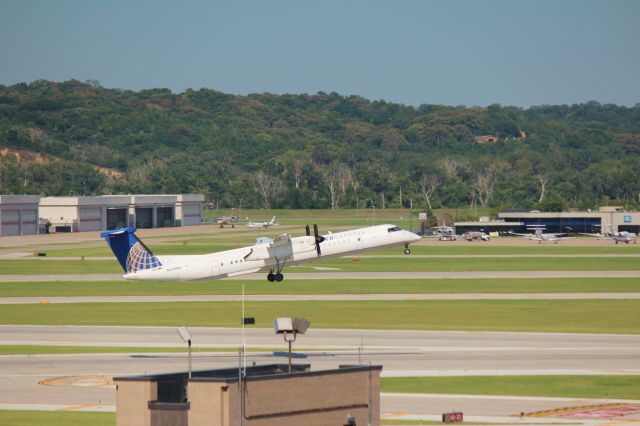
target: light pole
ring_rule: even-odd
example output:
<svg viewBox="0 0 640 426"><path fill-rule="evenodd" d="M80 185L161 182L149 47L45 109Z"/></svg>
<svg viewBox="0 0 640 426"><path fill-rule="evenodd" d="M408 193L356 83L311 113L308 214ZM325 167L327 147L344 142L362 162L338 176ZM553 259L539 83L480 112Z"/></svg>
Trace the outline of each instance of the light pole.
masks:
<svg viewBox="0 0 640 426"><path fill-rule="evenodd" d="M376 201L372 199L371 201L372 215L372 225L375 225L375 209Z"/></svg>
<svg viewBox="0 0 640 426"><path fill-rule="evenodd" d="M296 341L297 334L304 334L308 328L310 324L308 320L300 318L294 318L293 320L290 318L277 318L274 322L275 334L282 334L284 339L288 344L288 370L290 374L292 371L292 343Z"/></svg>
<svg viewBox="0 0 640 426"><path fill-rule="evenodd" d="M186 327L185 325L177 330L178 333L184 342L188 344L188 378L191 379L192 375L191 351L191 349L192 337L189 331Z"/></svg>

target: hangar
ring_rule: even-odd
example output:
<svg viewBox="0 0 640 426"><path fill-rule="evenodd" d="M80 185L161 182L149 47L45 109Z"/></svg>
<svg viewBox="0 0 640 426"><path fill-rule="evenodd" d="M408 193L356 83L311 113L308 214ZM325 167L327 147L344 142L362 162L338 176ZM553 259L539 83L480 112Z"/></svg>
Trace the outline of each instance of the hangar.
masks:
<svg viewBox="0 0 640 426"><path fill-rule="evenodd" d="M92 197L43 197L40 201L40 217L42 222L50 224L51 232L99 231L106 229L114 229L129 226L128 215L130 196L96 196Z"/></svg>
<svg viewBox="0 0 640 426"><path fill-rule="evenodd" d="M489 218L482 218L477 222L455 222L456 233L460 235L468 231L476 231L504 233L511 232L525 233L530 232L532 227L540 226L544 228L546 232L561 233L597 233L604 231L603 227L610 227L613 232L627 231L640 234L640 212L625 211L622 207L612 206L603 206L598 211L576 212L542 212L534 210L506 210L499 212L497 220L489 220Z"/></svg>
<svg viewBox="0 0 640 426"><path fill-rule="evenodd" d="M170 195L158 194L160 195L110 195L83 197L45 197L40 199L40 221L49 225L52 232L100 231L132 226L139 228L151 228L196 225L201 223L204 194L192 194Z"/></svg>
<svg viewBox="0 0 640 426"><path fill-rule="evenodd" d="M0 195L0 236L34 235L38 233L38 215L40 195Z"/></svg>
<svg viewBox="0 0 640 426"><path fill-rule="evenodd" d="M621 207L614 207L606 206L601 208L596 212L589 211L585 212L550 212L528 211L503 211L498 214L498 219L507 222L517 222L521 223L521 231L525 231L527 227L538 226L544 226L546 231L551 232L563 232L590 233L599 232L601 227L610 226L614 232L626 231L639 233L640 229L640 213L626 211Z"/></svg>

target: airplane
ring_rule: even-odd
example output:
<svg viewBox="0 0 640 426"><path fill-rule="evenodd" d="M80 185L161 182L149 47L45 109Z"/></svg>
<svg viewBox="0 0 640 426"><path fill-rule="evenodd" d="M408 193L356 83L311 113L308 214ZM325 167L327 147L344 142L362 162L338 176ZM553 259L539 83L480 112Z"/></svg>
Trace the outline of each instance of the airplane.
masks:
<svg viewBox="0 0 640 426"><path fill-rule="evenodd" d="M573 238L571 237L561 236L567 234L561 233L543 233L544 226L535 226L535 225L528 228L535 230L535 234L525 234L515 233L511 231L508 233L511 235L519 236L527 238L531 240L537 240L540 245L543 242L552 242L555 244L562 240Z"/></svg>
<svg viewBox="0 0 640 426"><path fill-rule="evenodd" d="M267 270L267 280L281 282L284 278L282 271L286 265L297 264L327 258L362 252L370 249L389 246L404 245L404 254L410 254L409 244L421 240L420 236L391 224L373 226L319 236L317 225L313 224L314 234L310 235L310 227L306 225L306 236L292 237L287 234L282 234L274 240L269 238L257 238L256 245L214 253L199 255L185 255L157 256L135 235L136 229L132 227L102 232L101 236L107 242L124 271L123 280L167 280L178 281L225 278Z"/></svg>
<svg viewBox="0 0 640 426"><path fill-rule="evenodd" d="M217 224L218 224L220 228L224 228L224 225L230 225L233 229L238 220L238 216L222 216L217 219Z"/></svg>
<svg viewBox="0 0 640 426"><path fill-rule="evenodd" d="M613 240L617 244L621 242L628 244L632 241L636 245L638 237L635 233L631 232L625 231L614 232L611 224L605 226L605 230L601 233L579 233L582 235L605 239L609 239ZM594 226L600 227L598 224Z"/></svg>
<svg viewBox="0 0 640 426"><path fill-rule="evenodd" d="M276 222L275 221L276 217L274 215L271 220L267 222L258 222L254 223L250 221L247 225L250 228L262 228L266 229L270 226L275 226L280 225Z"/></svg>

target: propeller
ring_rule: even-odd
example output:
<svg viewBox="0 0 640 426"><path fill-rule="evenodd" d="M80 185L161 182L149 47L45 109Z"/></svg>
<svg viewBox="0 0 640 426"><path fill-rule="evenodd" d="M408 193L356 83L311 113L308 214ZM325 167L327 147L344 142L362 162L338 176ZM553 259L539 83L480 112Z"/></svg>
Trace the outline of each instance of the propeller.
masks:
<svg viewBox="0 0 640 426"><path fill-rule="evenodd" d="M321 243L326 239L323 237L318 235L318 228L316 224L313 225L314 229L314 236L317 253L319 257L321 254L320 242ZM306 235L310 237L310 229L309 225L306 225Z"/></svg>

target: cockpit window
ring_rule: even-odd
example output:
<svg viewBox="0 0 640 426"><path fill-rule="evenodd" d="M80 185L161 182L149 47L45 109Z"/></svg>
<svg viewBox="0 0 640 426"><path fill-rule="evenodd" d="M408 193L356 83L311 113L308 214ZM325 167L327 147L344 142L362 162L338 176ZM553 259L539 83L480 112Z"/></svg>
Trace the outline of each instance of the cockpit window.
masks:
<svg viewBox="0 0 640 426"><path fill-rule="evenodd" d="M401 228L396 226L397 227L394 227L388 228L388 232L394 232L401 231Z"/></svg>

